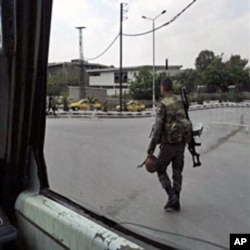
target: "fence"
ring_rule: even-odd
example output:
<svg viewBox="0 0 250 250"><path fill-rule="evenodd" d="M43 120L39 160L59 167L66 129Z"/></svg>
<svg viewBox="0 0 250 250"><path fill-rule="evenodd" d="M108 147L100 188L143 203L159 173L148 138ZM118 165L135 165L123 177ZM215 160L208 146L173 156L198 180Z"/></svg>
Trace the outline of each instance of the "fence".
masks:
<svg viewBox="0 0 250 250"><path fill-rule="evenodd" d="M213 124L220 124L236 126L240 126L245 127L247 132L249 131L250 125L250 109L249 107L241 106L237 106L233 107L221 107L213 109L210 109L210 123Z"/></svg>

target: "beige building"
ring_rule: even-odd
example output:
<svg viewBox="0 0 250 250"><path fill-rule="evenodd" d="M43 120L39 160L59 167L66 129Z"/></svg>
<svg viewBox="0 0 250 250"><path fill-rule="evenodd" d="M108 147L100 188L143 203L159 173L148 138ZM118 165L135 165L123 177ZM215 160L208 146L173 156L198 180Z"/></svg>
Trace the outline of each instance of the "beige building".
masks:
<svg viewBox="0 0 250 250"><path fill-rule="evenodd" d="M48 65L48 73L53 74L58 73L62 73L65 78L65 80L68 84L69 90L69 94L72 99L77 100L81 99L81 92L79 87L80 77L80 67L83 66L84 68L84 78L86 90L86 96L94 96L101 100L105 99L108 96L119 96L120 91L119 74L119 68L112 66L103 65L101 64L89 63L85 61L82 63L78 60L72 60L71 62L57 63L52 63ZM137 74L141 69L146 68L152 72L152 65L140 65L142 66L123 67L122 82L122 90L123 94L128 92L129 83L135 79L135 74ZM165 65L155 65L155 73L165 73L169 76L173 76L181 72L182 65L169 65L167 70Z"/></svg>
<svg viewBox="0 0 250 250"><path fill-rule="evenodd" d="M93 69L87 70L89 77L89 86L95 88L106 89L107 95L110 96L118 95L120 90L119 75L119 68L104 68L102 69ZM141 69L146 68L152 71L152 65L141 65L143 66L123 67L122 82L122 89L123 93L128 92L129 82L135 80L135 74L139 74L138 73ZM176 65L178 66L168 66L168 69L166 70L165 66L160 65L156 65L155 68L155 73L166 73L166 75L173 76L180 72L180 70L182 66Z"/></svg>

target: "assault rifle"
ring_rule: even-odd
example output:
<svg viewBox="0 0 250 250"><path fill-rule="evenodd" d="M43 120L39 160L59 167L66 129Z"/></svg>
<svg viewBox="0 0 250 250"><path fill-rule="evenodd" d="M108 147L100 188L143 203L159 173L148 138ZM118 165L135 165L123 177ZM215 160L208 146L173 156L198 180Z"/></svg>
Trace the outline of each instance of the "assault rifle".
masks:
<svg viewBox="0 0 250 250"><path fill-rule="evenodd" d="M195 140L194 136L200 136L202 132L203 128L203 125L201 124L196 124L196 128L193 126L191 133L191 140L188 144L188 149L190 153L192 156L193 163L193 167L197 167L202 165L200 161L200 154L196 152L196 146L201 146L201 143L197 143ZM185 112L186 118L190 121L189 115L188 112L189 108L189 104L187 99L186 88L183 87L181 90L181 97Z"/></svg>

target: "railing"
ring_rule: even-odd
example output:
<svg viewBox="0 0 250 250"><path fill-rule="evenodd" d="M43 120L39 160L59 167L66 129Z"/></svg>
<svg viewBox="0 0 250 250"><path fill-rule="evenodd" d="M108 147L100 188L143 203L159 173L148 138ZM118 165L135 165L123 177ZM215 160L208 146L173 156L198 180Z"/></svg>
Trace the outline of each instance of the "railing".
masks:
<svg viewBox="0 0 250 250"><path fill-rule="evenodd" d="M221 106L217 108L211 108L210 111L210 123L213 124L220 124L245 127L247 132L249 131L250 125L250 107L249 103L244 103L238 104L232 103L232 104L225 106Z"/></svg>

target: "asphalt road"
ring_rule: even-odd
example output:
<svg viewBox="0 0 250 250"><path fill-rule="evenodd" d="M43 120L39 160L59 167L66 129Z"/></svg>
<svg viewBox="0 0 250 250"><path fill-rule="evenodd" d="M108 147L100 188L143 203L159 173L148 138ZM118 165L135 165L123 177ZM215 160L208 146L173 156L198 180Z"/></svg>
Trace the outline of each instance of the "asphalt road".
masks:
<svg viewBox="0 0 250 250"><path fill-rule="evenodd" d="M52 189L87 207L103 213L117 220L126 226L143 232L165 242L174 242L186 249L220 249L203 241L206 241L221 245L225 248L229 248L229 233L250 233L250 128L244 125L250 125L250 109L244 109L230 109L195 111L189 113L194 122L204 122L204 129L201 139L202 145L198 150L201 154L202 167L192 168L192 158L186 149L183 185L183 190L181 196L182 209L180 213L166 213L163 209L167 198L159 183L156 175L147 173L144 169L137 169L136 166L144 160L149 140L148 136L153 122L152 118L114 119L48 119L47 123L45 147L45 157L48 169L49 181ZM218 121L223 124L213 123Z"/></svg>

